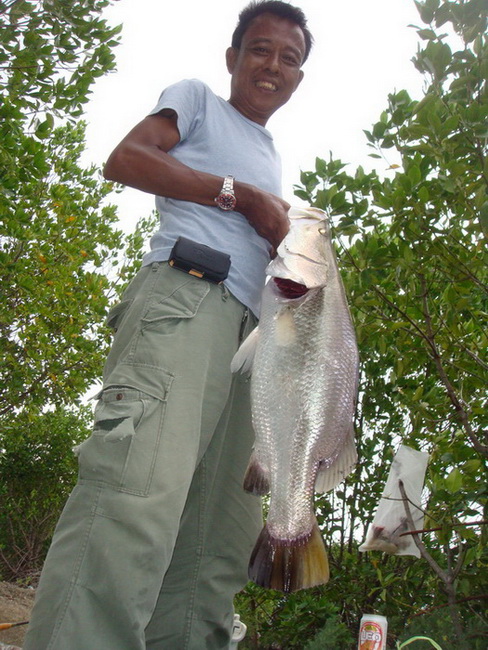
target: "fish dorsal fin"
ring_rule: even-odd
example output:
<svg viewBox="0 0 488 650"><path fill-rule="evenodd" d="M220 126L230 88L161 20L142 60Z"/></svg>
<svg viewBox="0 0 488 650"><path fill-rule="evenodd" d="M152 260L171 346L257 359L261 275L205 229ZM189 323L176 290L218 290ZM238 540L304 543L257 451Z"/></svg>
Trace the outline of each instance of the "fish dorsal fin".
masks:
<svg viewBox="0 0 488 650"><path fill-rule="evenodd" d="M352 430L348 435L343 449L335 461L328 467L324 467L318 471L315 483L315 492L323 494L333 489L345 478L350 474L356 463L357 459L357 453Z"/></svg>
<svg viewBox="0 0 488 650"><path fill-rule="evenodd" d="M243 342L232 359L231 364L231 372L234 373L241 372L241 374L251 374L259 335L259 327L256 327Z"/></svg>

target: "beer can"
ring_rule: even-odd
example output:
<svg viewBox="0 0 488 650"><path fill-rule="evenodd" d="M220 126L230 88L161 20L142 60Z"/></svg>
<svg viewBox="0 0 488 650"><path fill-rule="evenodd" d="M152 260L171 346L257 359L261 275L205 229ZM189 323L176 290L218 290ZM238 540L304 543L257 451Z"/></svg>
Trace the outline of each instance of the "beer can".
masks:
<svg viewBox="0 0 488 650"><path fill-rule="evenodd" d="M365 614L361 618L359 634L358 650L386 650L387 620L385 616Z"/></svg>

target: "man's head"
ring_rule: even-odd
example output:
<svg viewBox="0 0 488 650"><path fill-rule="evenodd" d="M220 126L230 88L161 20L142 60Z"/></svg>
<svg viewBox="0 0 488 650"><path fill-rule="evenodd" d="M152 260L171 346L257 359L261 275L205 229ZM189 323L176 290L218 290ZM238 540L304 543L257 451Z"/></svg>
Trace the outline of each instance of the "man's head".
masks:
<svg viewBox="0 0 488 650"><path fill-rule="evenodd" d="M267 0L259 2L253 2L241 12L238 25L233 35L232 45L226 52L227 67L232 76L230 104L248 119L264 126L271 115L281 106L287 102L303 78L301 66L307 57L312 43L312 38L306 26L306 20L301 10L278 0Z"/></svg>
<svg viewBox="0 0 488 650"><path fill-rule="evenodd" d="M248 5L240 12L238 23L232 36L231 46L239 51L241 46L243 36L249 26L255 18L264 13L268 13L288 20L297 24L302 30L305 42L305 52L301 65L307 60L313 43L313 38L307 26L307 20L302 10L298 8L280 0L255 0Z"/></svg>

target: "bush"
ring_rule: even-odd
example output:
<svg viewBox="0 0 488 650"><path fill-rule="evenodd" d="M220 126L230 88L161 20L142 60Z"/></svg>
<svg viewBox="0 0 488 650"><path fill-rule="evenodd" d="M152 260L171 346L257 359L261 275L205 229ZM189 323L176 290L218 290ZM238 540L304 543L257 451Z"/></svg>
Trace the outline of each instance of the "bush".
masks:
<svg viewBox="0 0 488 650"><path fill-rule="evenodd" d="M305 650L349 650L354 647L357 640L352 635L350 631L345 624L341 622L339 615L335 615L327 620L325 625L312 640L305 646Z"/></svg>
<svg viewBox="0 0 488 650"><path fill-rule="evenodd" d="M0 513L0 579L11 581L28 578L40 570L56 523L65 501L76 480L77 474L77 460L71 449L89 434L90 409L85 407L77 411L61 409L41 414L24 412L3 422L0 431L0 499L2 506Z"/></svg>

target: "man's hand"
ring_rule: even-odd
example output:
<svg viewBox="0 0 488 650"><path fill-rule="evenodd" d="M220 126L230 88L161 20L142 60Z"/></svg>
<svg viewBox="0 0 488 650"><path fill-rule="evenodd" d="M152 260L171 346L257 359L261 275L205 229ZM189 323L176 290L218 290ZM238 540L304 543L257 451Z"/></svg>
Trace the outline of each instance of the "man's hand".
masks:
<svg viewBox="0 0 488 650"><path fill-rule="evenodd" d="M237 200L236 210L243 214L259 235L269 241L275 251L289 230L288 212L291 206L285 201L279 197L259 189L254 186L236 181L234 186Z"/></svg>

